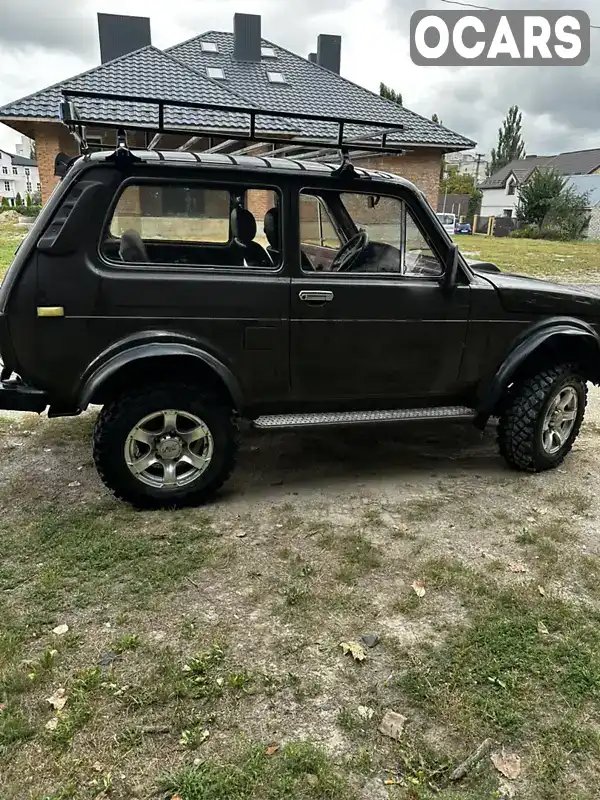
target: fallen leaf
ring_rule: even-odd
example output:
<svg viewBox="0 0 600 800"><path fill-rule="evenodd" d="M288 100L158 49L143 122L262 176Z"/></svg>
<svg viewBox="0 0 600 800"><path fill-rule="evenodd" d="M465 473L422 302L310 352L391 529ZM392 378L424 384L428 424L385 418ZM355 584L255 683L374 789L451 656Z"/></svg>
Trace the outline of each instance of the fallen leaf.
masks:
<svg viewBox="0 0 600 800"><path fill-rule="evenodd" d="M379 644L380 640L380 636L377 634L366 634L361 637L361 641L366 647L371 649L375 647Z"/></svg>
<svg viewBox="0 0 600 800"><path fill-rule="evenodd" d="M397 740L401 738L407 718L402 715L390 710L388 710L385 714L377 730L384 735Z"/></svg>
<svg viewBox="0 0 600 800"><path fill-rule="evenodd" d="M509 564L509 570L514 573L526 573L529 571L527 567L521 564L514 563L510 563L512 564Z"/></svg>
<svg viewBox="0 0 600 800"><path fill-rule="evenodd" d="M374 709L370 707L362 705L359 705L357 709L358 715L363 719L368 720L372 719L374 713Z"/></svg>
<svg viewBox="0 0 600 800"><path fill-rule="evenodd" d="M0 714L6 707L6 705L4 703L0 703Z"/></svg>
<svg viewBox="0 0 600 800"><path fill-rule="evenodd" d="M45 728L49 731L54 731L57 729L58 723L59 722L58 717L55 717L51 719L46 723Z"/></svg>
<svg viewBox="0 0 600 800"><path fill-rule="evenodd" d="M56 710L59 711L63 709L66 704L68 698L64 688L58 688L55 692L51 697L47 698L47 702Z"/></svg>
<svg viewBox="0 0 600 800"><path fill-rule="evenodd" d="M540 585L538 585L538 591L541 596L545 596L546 595L546 591L544 587Z"/></svg>
<svg viewBox="0 0 600 800"><path fill-rule="evenodd" d="M389 778L384 781L384 785L389 786L397 785L397 781L396 780L392 778Z"/></svg>
<svg viewBox="0 0 600 800"><path fill-rule="evenodd" d="M69 626L66 624L61 624L54 628L52 632L57 635L61 636L65 634L69 631Z"/></svg>
<svg viewBox="0 0 600 800"><path fill-rule="evenodd" d="M538 633L542 635L549 635L549 631L548 629L543 622L539 621L537 627Z"/></svg>
<svg viewBox="0 0 600 800"><path fill-rule="evenodd" d="M267 747L265 751L265 755L271 756L278 752L280 748L280 745L276 743L273 743Z"/></svg>
<svg viewBox="0 0 600 800"><path fill-rule="evenodd" d="M355 661L359 661L361 662L365 660L367 656L367 653L365 649L360 643L356 642L341 642L340 645L343 651L344 655L350 654Z"/></svg>
<svg viewBox="0 0 600 800"><path fill-rule="evenodd" d="M417 596L421 598L425 596L426 592L424 580L418 579L413 582L412 588Z"/></svg>
<svg viewBox="0 0 600 800"><path fill-rule="evenodd" d="M519 778L521 771L521 758L516 754L506 754L503 749L502 753L494 753L491 755L491 759L494 766L502 775L510 780L515 780Z"/></svg>
<svg viewBox="0 0 600 800"><path fill-rule="evenodd" d="M176 795L172 796L171 800L183 800L183 798L179 795Z"/></svg>

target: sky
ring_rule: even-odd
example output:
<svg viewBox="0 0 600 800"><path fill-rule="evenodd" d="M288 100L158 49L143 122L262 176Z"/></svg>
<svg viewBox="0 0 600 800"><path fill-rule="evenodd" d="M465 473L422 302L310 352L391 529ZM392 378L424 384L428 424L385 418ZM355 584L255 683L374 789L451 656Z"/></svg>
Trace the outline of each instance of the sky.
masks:
<svg viewBox="0 0 600 800"><path fill-rule="evenodd" d="M168 0L3 0L0 27L0 106L98 65L99 58L96 11L144 16L151 18L153 44L162 49L210 29L232 31L234 12L261 13L263 37L305 56L315 49L319 33L342 35L342 75L376 92L381 80L403 94L404 105L427 117L436 112L444 125L478 142L478 150L487 154L496 143L498 129L510 105L517 103L523 112L524 137L528 153L539 155L600 146L600 30L592 30L592 56L585 67L416 67L409 57L409 29L411 13L420 9L460 9L439 0ZM499 9L575 9L587 11L593 24L600 25L600 3L596 0L470 0ZM20 135L0 124L0 148L13 151Z"/></svg>

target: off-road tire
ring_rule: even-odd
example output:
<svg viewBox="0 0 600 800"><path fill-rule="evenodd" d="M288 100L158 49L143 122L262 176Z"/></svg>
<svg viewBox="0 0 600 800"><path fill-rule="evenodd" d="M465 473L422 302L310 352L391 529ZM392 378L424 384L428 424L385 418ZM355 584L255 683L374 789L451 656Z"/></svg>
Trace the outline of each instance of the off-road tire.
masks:
<svg viewBox="0 0 600 800"><path fill-rule="evenodd" d="M561 464L570 451L580 431L587 401L587 386L584 378L576 365L564 363L546 369L514 385L505 401L498 428L498 442L501 454L512 468L522 471L539 472L557 467ZM557 453L550 455L542 447L542 428L549 404L561 388L570 384L576 389L579 401L575 423L567 441Z"/></svg>
<svg viewBox="0 0 600 800"><path fill-rule="evenodd" d="M235 470L239 441L237 424L231 408L214 394L194 385L169 383L142 387L127 392L105 405L100 414L94 430L94 461L101 479L117 498L141 509L172 508L204 504L211 500ZM191 413L201 418L209 428L214 442L214 453L208 469L191 484L171 489L159 489L145 484L134 476L127 466L125 458L125 443L130 432L141 419L155 411L171 408Z"/></svg>

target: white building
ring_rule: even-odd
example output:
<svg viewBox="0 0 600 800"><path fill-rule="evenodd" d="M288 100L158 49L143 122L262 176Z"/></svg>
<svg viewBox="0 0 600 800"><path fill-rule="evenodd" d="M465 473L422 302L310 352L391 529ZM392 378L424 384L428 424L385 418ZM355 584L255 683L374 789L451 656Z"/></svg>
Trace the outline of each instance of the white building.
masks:
<svg viewBox="0 0 600 800"><path fill-rule="evenodd" d="M445 156L446 165L456 167L458 170L459 174L466 174L472 176L477 184L486 174L488 161L484 155L471 151L466 152L450 153Z"/></svg>
<svg viewBox="0 0 600 800"><path fill-rule="evenodd" d="M16 195L20 195L24 203L28 195L32 196L40 192L41 186L37 162L23 155L14 155L0 149L0 203L2 198L7 198L11 206L15 206Z"/></svg>

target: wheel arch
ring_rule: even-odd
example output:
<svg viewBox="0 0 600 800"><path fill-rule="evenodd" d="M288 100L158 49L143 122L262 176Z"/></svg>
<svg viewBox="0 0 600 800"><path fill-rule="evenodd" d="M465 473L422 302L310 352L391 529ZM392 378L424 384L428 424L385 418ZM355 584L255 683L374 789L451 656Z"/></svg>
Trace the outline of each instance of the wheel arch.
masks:
<svg viewBox="0 0 600 800"><path fill-rule="evenodd" d="M213 354L184 342L156 342L135 345L107 358L84 379L79 395L79 407L84 408L91 404L103 405L125 389L165 379L181 380L182 374L209 386L235 409L240 411L244 403L241 385L229 368Z"/></svg>
<svg viewBox="0 0 600 800"><path fill-rule="evenodd" d="M562 319L543 323L527 331L517 341L503 362L489 381L484 385L477 408L476 424L483 428L491 415L497 412L507 389L512 383L553 363L564 362L575 362L582 370L586 379L594 383L600 383L600 338L592 326L580 320Z"/></svg>

